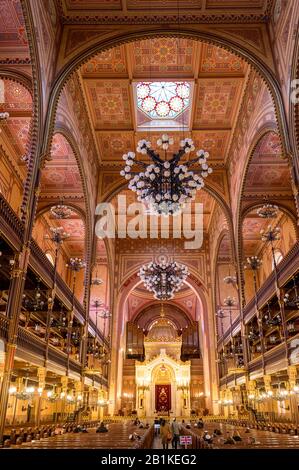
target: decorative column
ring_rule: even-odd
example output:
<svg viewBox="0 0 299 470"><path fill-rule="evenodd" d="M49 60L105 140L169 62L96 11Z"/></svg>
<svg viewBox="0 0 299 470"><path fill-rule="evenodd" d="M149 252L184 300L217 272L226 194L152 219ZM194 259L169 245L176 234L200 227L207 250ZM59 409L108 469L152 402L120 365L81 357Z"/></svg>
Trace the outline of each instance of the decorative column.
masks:
<svg viewBox="0 0 299 470"><path fill-rule="evenodd" d="M11 277L8 300L6 314L9 319L8 337L6 345L6 352L4 365L2 382L0 396L0 401L1 405L0 410L0 446L3 446L3 438L9 395L9 389L14 363L15 353L17 345L18 327L20 311L23 298L22 298L26 276L30 250L28 246L24 246L21 252L17 254L12 265Z"/></svg>
<svg viewBox="0 0 299 470"><path fill-rule="evenodd" d="M273 415L272 417L273 411L273 398L272 400L273 392L271 383L272 379L271 375L264 375L263 380L264 378L265 391L267 395L268 399L267 402L268 406L267 408L269 412L271 415L271 421L273 417Z"/></svg>
<svg viewBox="0 0 299 470"><path fill-rule="evenodd" d="M65 418L66 406L66 400L68 385L68 376L65 376L61 377L61 392L60 397L62 401L61 404L61 410L62 420L66 419Z"/></svg>
<svg viewBox="0 0 299 470"><path fill-rule="evenodd" d="M299 417L298 404L297 400L298 400L297 396L295 392L296 388L297 371L297 367L294 365L290 365L292 366L288 366L287 372L288 371L289 384L290 400L290 404L291 416L295 423L298 424L299 422Z"/></svg>
<svg viewBox="0 0 299 470"><path fill-rule="evenodd" d="M248 403L249 411L254 416L253 412L254 408L254 400L256 396L256 381L254 380L247 380L246 382L246 386Z"/></svg>
<svg viewBox="0 0 299 470"><path fill-rule="evenodd" d="M87 400L87 397L85 397L84 396L84 386L81 381L77 381L76 383L75 381L75 393L76 411L77 411L76 416L77 422L81 421L80 420L81 409L83 402L83 400L85 404ZM83 398L83 396L84 397L84 401Z"/></svg>
<svg viewBox="0 0 299 470"><path fill-rule="evenodd" d="M1 391L1 387L4 374L5 358L6 354L4 348L5 346L3 341L1 339L0 342L0 389Z"/></svg>
<svg viewBox="0 0 299 470"><path fill-rule="evenodd" d="M35 419L36 426L40 426L40 421L41 415L40 417L41 411L41 407L43 398L43 394L45 387L46 374L47 372L45 368L41 367L37 369L38 381L37 402L37 403Z"/></svg>
<svg viewBox="0 0 299 470"><path fill-rule="evenodd" d="M62 227L54 227L56 228L50 227L51 235L44 237L51 240L55 245L55 253L53 274L52 285L49 291L48 296L48 306L46 324L45 343L46 341L45 364L46 368L48 358L49 344L51 325L52 312L56 294L57 265L60 249L65 239L69 238L69 234L64 231Z"/></svg>

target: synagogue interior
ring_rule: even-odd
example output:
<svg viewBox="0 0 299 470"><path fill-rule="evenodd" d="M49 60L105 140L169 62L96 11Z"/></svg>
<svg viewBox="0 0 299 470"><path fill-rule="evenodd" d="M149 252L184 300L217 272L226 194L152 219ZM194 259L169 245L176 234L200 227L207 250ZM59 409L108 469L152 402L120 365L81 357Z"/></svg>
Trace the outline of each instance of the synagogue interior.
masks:
<svg viewBox="0 0 299 470"><path fill-rule="evenodd" d="M0 447L23 448L95 447L100 448L163 448L158 431L164 420L175 437L177 421L180 433L191 437L191 447L299 447L299 237L299 1L291 0L0 0ZM208 441L203 433L212 434L216 427L221 434ZM97 428L102 421L108 432L99 435Z"/></svg>

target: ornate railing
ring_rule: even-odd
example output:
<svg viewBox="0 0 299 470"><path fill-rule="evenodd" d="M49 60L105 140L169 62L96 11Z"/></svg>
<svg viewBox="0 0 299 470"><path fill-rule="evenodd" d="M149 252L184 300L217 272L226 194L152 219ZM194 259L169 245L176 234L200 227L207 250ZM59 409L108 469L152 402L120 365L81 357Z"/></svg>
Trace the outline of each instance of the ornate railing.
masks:
<svg viewBox="0 0 299 470"><path fill-rule="evenodd" d="M0 315L0 338L6 340L8 339L8 332L9 322L8 318L7 318L1 314Z"/></svg>
<svg viewBox="0 0 299 470"><path fill-rule="evenodd" d="M298 241L283 259L277 266L277 278L279 286L282 286L298 269L299 265L298 261L299 257L299 242ZM261 287L257 290L257 301L259 308L265 304L270 298L274 296L276 292L275 274L273 270ZM243 311L243 317L246 324L256 314L256 307L255 298L251 298L247 303ZM229 327L221 338L219 338L217 345L220 346L228 339L231 333L231 328ZM237 329L240 322L240 316L233 321L232 330Z"/></svg>
<svg viewBox="0 0 299 470"><path fill-rule="evenodd" d="M9 204L5 199L1 193L0 195L0 230L7 239L14 245L16 249L20 248L23 238L24 231L24 227L17 215L13 210Z"/></svg>

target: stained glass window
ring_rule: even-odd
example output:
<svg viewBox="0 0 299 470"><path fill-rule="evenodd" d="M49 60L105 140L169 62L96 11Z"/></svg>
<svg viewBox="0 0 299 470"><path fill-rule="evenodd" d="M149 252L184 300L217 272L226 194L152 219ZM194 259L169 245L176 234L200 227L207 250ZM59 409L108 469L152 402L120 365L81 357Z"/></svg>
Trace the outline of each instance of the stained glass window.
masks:
<svg viewBox="0 0 299 470"><path fill-rule="evenodd" d="M137 99L137 107L152 119L173 119L189 107L190 101L190 84L187 82L139 82L136 87Z"/></svg>

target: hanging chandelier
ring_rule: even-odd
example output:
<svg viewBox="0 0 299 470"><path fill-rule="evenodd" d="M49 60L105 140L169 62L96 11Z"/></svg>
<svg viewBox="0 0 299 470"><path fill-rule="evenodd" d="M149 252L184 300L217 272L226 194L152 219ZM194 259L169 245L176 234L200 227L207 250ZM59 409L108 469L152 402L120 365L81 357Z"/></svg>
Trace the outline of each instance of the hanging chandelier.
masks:
<svg viewBox="0 0 299 470"><path fill-rule="evenodd" d="M6 122L8 120L9 116L10 116L8 112L0 112L0 122Z"/></svg>
<svg viewBox="0 0 299 470"><path fill-rule="evenodd" d="M154 297L159 300L168 300L174 298L174 293L180 290L189 273L188 269L185 265L174 262L167 263L165 260L161 263L151 262L147 265L143 265L140 269L138 274L143 282L145 287L150 291L154 293Z"/></svg>
<svg viewBox="0 0 299 470"><path fill-rule="evenodd" d="M40 286L40 279L37 279L37 283L36 287L34 291L34 295L31 299L26 297L26 294L23 294L23 303L26 310L30 311L34 311L34 312L42 310L46 306L46 302L42 299L42 292Z"/></svg>
<svg viewBox="0 0 299 470"><path fill-rule="evenodd" d="M70 217L72 212L70 208L62 203L55 205L50 208L51 215L56 219L66 219Z"/></svg>
<svg viewBox="0 0 299 470"><path fill-rule="evenodd" d="M63 227L50 227L50 230L51 234L49 235L45 235L45 239L49 239L50 240L57 245L61 245L68 237L69 239L70 234L64 231Z"/></svg>
<svg viewBox="0 0 299 470"><path fill-rule="evenodd" d="M196 158L191 159L183 163L180 162L183 156L195 151L195 147L192 139L188 138L181 140L180 145L180 149L167 160L167 151L174 142L174 139L166 134L164 134L157 140L157 144L164 152L164 158L161 158L159 154L151 148L151 143L145 139L138 141L137 152L149 156L153 163L149 164L136 160L136 154L131 151L123 155L125 162L125 167L120 173L126 180L130 181L128 187L137 194L137 200L143 202L149 206L152 213L159 215L162 214L168 215L177 213L181 210L185 203L190 202L194 199L197 191L204 187L204 179L212 172L212 168L208 166L207 160L210 154L201 149L196 152ZM132 167L136 163L142 170L140 173L132 171ZM197 163L199 166L191 171L190 168Z"/></svg>
<svg viewBox="0 0 299 470"><path fill-rule="evenodd" d="M272 204L266 203L261 207L257 209L257 215L262 218L268 218L268 219L277 217L278 211L278 206Z"/></svg>

